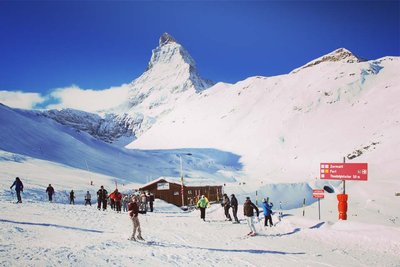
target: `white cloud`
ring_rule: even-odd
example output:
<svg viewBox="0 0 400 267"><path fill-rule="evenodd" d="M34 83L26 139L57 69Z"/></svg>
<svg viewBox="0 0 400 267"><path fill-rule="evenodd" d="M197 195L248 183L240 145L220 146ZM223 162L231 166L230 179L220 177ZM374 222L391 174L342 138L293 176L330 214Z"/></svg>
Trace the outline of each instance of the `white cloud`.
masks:
<svg viewBox="0 0 400 267"><path fill-rule="evenodd" d="M45 101L45 98L43 97L38 93L29 93L18 91L0 91L0 103L2 103L7 106L15 108L30 109L34 108L36 105L41 103Z"/></svg>
<svg viewBox="0 0 400 267"><path fill-rule="evenodd" d="M58 104L52 104L47 106L47 108L52 109L72 108L89 112L94 112L103 110L113 108L119 105L128 99L128 93L129 89L127 85L123 85L119 87L112 87L108 89L102 90L82 89L74 85L70 87L59 88L54 91L50 93L50 97L57 100Z"/></svg>

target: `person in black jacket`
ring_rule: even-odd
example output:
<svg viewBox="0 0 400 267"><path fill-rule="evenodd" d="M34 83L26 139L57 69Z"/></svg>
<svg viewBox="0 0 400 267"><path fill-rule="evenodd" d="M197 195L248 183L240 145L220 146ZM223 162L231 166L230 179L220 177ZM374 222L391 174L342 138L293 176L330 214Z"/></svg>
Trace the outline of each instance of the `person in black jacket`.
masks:
<svg viewBox="0 0 400 267"><path fill-rule="evenodd" d="M15 181L14 182L10 188L11 190L15 185L15 189L17 196L17 203L22 203L21 194L22 191L23 193L23 184L19 177L16 177Z"/></svg>
<svg viewBox="0 0 400 267"><path fill-rule="evenodd" d="M231 194L231 201L230 199L233 215L235 221L233 222L235 223L240 223L237 217L238 206L238 202L234 194Z"/></svg>
<svg viewBox="0 0 400 267"><path fill-rule="evenodd" d="M103 210L106 210L107 208L107 202L108 194L107 189L106 191L102 185L101 187L97 192L98 210L102 209L101 208L101 205L103 205Z"/></svg>
<svg viewBox="0 0 400 267"><path fill-rule="evenodd" d="M253 236L257 235L256 234L255 226L254 225L253 220L254 214L254 210L256 210L257 215L257 219L259 215L259 210L257 206L251 202L250 197L246 197L246 200L243 206L244 214L248 224L251 231L248 235Z"/></svg>
<svg viewBox="0 0 400 267"><path fill-rule="evenodd" d="M46 191L48 194L49 201L52 202L53 199L52 198L55 191L53 187L52 187L50 183L49 185L46 190Z"/></svg>
<svg viewBox="0 0 400 267"><path fill-rule="evenodd" d="M71 190L70 195L70 204L73 204L74 206L74 201L75 197L74 192L75 191Z"/></svg>

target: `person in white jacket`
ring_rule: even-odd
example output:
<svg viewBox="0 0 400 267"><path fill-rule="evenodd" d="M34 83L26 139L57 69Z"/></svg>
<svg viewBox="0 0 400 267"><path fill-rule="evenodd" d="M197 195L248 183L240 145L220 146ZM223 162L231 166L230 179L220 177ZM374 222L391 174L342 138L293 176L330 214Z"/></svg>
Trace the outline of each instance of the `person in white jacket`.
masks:
<svg viewBox="0 0 400 267"><path fill-rule="evenodd" d="M85 195L85 207L88 203L91 207L91 195L89 191L87 191L87 193Z"/></svg>

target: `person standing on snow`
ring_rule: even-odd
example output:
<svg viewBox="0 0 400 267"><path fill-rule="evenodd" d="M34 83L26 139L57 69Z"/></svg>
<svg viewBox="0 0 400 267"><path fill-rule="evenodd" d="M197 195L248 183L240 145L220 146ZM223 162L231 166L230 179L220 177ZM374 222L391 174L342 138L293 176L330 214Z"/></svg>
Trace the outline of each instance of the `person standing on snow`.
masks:
<svg viewBox="0 0 400 267"><path fill-rule="evenodd" d="M153 193L149 193L148 196L148 200L149 204L150 212L153 212L153 203L155 199L155 198Z"/></svg>
<svg viewBox="0 0 400 267"><path fill-rule="evenodd" d="M19 177L16 177L15 181L14 182L10 188L11 190L15 185L15 189L17 196L17 203L22 203L21 194L22 191L23 193L23 184Z"/></svg>
<svg viewBox="0 0 400 267"><path fill-rule="evenodd" d="M234 194L231 194L231 198L230 202L232 207L233 216L235 221L234 223L240 223L237 217L238 206L238 202Z"/></svg>
<svg viewBox="0 0 400 267"><path fill-rule="evenodd" d="M122 208L124 212L127 212L128 210L129 197L128 195L124 195L122 199Z"/></svg>
<svg viewBox="0 0 400 267"><path fill-rule="evenodd" d="M226 195L228 194L224 194L223 197L223 204L226 220L231 221L232 221L232 219L229 213L229 210L231 206L230 205L230 200L228 196Z"/></svg>
<svg viewBox="0 0 400 267"><path fill-rule="evenodd" d="M55 191L53 187L52 187L50 183L49 185L46 190L46 191L48 194L49 202L52 202L53 200L53 196Z"/></svg>
<svg viewBox="0 0 400 267"><path fill-rule="evenodd" d="M264 216L264 226L268 226L268 222L269 222L271 228L273 226L272 217L272 211L273 203L269 203L266 201L268 200L264 198L262 204Z"/></svg>
<svg viewBox="0 0 400 267"><path fill-rule="evenodd" d="M75 197L74 192L75 191L71 190L70 195L70 204L73 204L74 206L74 201Z"/></svg>
<svg viewBox="0 0 400 267"><path fill-rule="evenodd" d="M200 218L204 220L202 221L205 221L206 208L208 207L209 203L207 198L206 198L203 194L197 203L197 207L200 208Z"/></svg>
<svg viewBox="0 0 400 267"><path fill-rule="evenodd" d="M121 213L121 208L122 194L117 190L119 189L115 189L113 199L114 197L115 208L117 213Z"/></svg>
<svg viewBox="0 0 400 267"><path fill-rule="evenodd" d="M132 221L133 225L133 232L129 240L136 241L135 235L137 230L138 234L137 238L140 240L144 240L141 235L141 230L140 223L138 217L139 211L139 207L137 203L137 197L135 196L132 197L132 202L130 203L128 208L129 212L129 215Z"/></svg>
<svg viewBox="0 0 400 267"><path fill-rule="evenodd" d="M88 203L91 207L91 195L89 191L88 190L85 196L85 207Z"/></svg>
<svg viewBox="0 0 400 267"><path fill-rule="evenodd" d="M254 214L254 210L256 210L257 215L257 219L259 215L259 210L256 205L255 205L251 202L250 197L246 197L246 200L243 206L244 215L251 231L248 235L253 236L257 235L256 234L255 226L254 225L253 220Z"/></svg>
<svg viewBox="0 0 400 267"><path fill-rule="evenodd" d="M107 190L104 189L103 184L100 189L97 192L98 210L102 209L101 208L101 204L103 206L103 210L106 210L107 208L107 202L108 194Z"/></svg>

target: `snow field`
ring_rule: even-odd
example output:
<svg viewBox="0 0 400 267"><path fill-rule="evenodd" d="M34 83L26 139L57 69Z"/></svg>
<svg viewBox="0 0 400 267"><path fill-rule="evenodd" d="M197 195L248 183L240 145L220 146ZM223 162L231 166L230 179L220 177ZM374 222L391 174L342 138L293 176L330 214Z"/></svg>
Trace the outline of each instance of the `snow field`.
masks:
<svg viewBox="0 0 400 267"><path fill-rule="evenodd" d="M281 222L274 227L265 229L258 222L255 227L259 233L256 237L247 237L248 227L243 219L241 206L238 213L241 224L233 224L224 220L223 210L220 205L213 205L207 210L206 223L199 218L199 211L185 212L160 200L156 200L154 213L139 215L143 236L147 242L135 242L127 240L131 236L132 225L127 213L118 214L111 210L100 211L94 206L73 205L43 202L27 202L20 205L2 199L0 203L1 216L0 221L0 266L70 266L74 265L107 266L111 264L115 266L135 266L145 264L149 266L187 266L191 265L208 266L265 266L265 262L278 266L397 266L400 259L400 233L397 228L350 222L327 222L285 214ZM277 216L272 219L277 223ZM385 237L390 237L385 243Z"/></svg>

